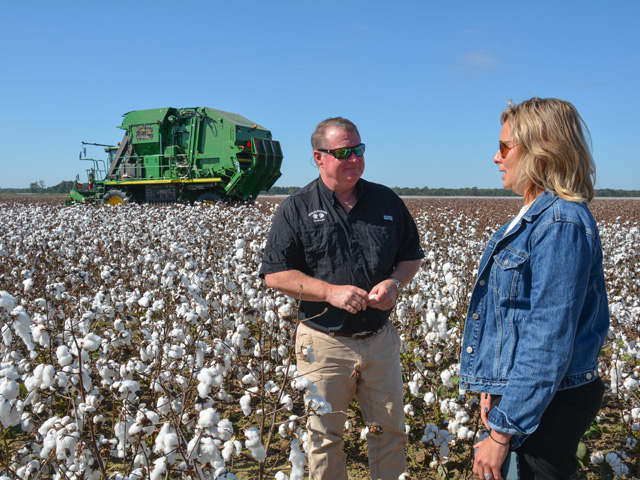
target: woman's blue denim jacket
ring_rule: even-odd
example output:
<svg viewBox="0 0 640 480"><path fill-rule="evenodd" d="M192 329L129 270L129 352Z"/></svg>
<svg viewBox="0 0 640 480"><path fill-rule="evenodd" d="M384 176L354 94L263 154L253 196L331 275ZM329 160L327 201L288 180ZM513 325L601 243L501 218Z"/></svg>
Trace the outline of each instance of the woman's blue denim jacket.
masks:
<svg viewBox="0 0 640 480"><path fill-rule="evenodd" d="M505 235L508 224L501 227L491 238L482 257L465 324L460 367L460 389L503 395L500 404L489 411L489 426L499 431L513 435L511 442L515 449L538 427L541 416L557 391L586 384L598 377L598 358L608 330L609 314L602 262L602 248L596 223L586 204L565 201L545 191L537 199L514 228Z"/></svg>

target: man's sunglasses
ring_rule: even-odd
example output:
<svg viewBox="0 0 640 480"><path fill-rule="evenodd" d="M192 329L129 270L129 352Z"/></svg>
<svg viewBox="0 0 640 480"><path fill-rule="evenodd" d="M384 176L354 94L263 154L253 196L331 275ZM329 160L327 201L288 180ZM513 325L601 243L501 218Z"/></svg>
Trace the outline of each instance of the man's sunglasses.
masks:
<svg viewBox="0 0 640 480"><path fill-rule="evenodd" d="M349 158L353 152L354 154L359 157L363 155L365 151L365 143L360 144L355 146L350 147L346 147L335 149L316 149L319 151L325 153L331 154L336 158L340 160L344 160Z"/></svg>
<svg viewBox="0 0 640 480"><path fill-rule="evenodd" d="M499 141L499 150L502 158L504 159L507 155L510 150L516 146L518 146L515 144L511 144L513 145L509 146L505 143L507 142ZM513 142L508 142L511 143Z"/></svg>

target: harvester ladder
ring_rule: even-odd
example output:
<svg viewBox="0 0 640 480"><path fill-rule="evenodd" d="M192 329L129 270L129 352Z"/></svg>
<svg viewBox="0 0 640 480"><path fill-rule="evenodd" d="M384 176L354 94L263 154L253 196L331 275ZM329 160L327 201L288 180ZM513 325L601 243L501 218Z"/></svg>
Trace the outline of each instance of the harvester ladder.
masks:
<svg viewBox="0 0 640 480"><path fill-rule="evenodd" d="M95 199L96 203L102 203L104 199L105 193L105 185L104 183L100 183L95 186L96 190L96 194Z"/></svg>

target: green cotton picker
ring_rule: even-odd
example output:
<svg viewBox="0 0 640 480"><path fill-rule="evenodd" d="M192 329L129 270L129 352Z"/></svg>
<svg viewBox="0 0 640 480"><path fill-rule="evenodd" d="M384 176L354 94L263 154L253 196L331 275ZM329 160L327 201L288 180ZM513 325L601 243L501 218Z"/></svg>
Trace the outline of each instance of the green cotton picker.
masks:
<svg viewBox="0 0 640 480"><path fill-rule="evenodd" d="M83 151L79 159L92 162L93 166L87 170L88 181L81 185L77 178L67 203L106 203L112 205L135 203L167 203L201 201L212 202L232 200L253 201L261 191L270 189L281 175L280 168L283 156L279 142L273 140L269 130L239 115L206 107L191 108L163 108L133 111L125 114L120 128L126 131L123 140L116 146L83 142ZM108 160L86 158L86 145L102 146L108 155Z"/></svg>

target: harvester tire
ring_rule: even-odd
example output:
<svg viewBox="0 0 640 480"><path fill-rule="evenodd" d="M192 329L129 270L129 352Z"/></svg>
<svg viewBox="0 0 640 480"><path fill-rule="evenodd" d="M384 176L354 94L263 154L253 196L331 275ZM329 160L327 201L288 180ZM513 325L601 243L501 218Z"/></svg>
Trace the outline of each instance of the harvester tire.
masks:
<svg viewBox="0 0 640 480"><path fill-rule="evenodd" d="M220 202L221 201L221 197L214 193L210 192L205 192L198 196L197 201L202 203L211 204L215 204Z"/></svg>
<svg viewBox="0 0 640 480"><path fill-rule="evenodd" d="M130 194L121 190L115 189L107 192L104 197L104 203L112 206L125 205L131 204L135 203L133 199Z"/></svg>

